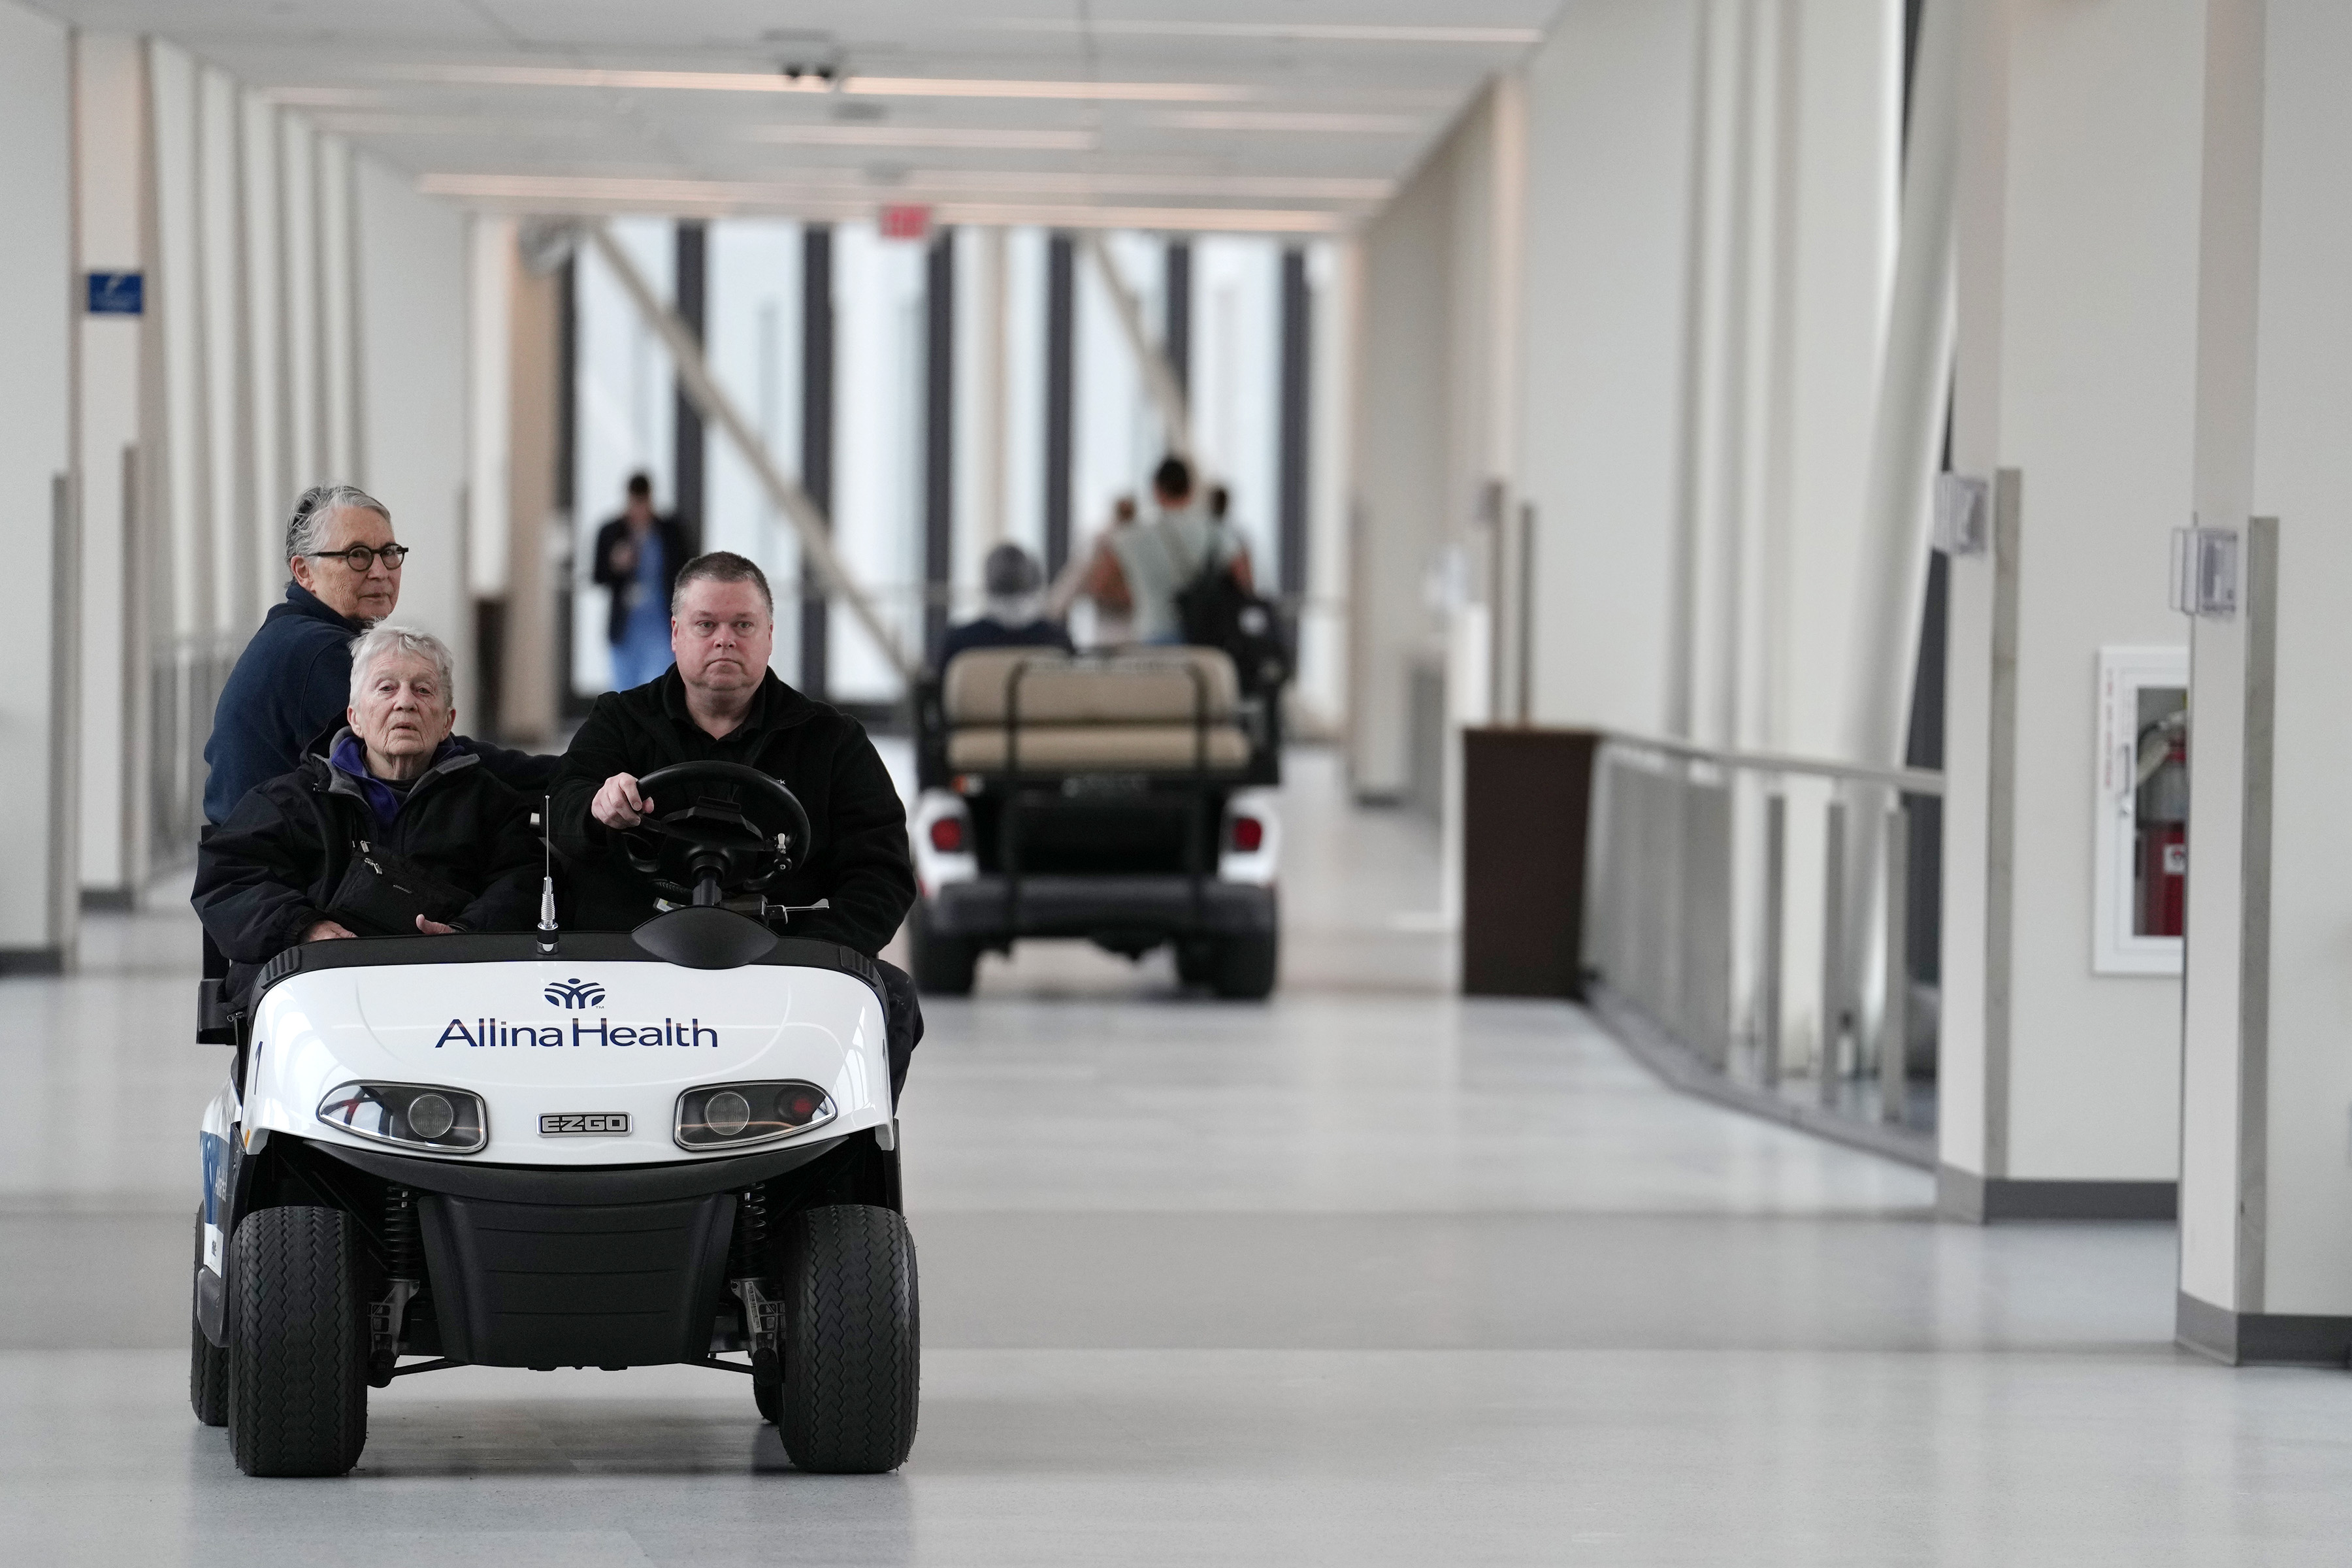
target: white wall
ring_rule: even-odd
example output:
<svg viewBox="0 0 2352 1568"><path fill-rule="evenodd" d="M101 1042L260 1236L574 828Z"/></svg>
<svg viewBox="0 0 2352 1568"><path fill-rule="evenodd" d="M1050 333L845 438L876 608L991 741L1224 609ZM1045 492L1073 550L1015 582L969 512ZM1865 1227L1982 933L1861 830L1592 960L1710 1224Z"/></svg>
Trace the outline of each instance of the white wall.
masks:
<svg viewBox="0 0 2352 1568"><path fill-rule="evenodd" d="M1669 638L1683 379L1696 7L1686 0L1596 0L1570 6L1527 65L1528 184L1519 489L1538 515L1534 714L1542 722L1613 726L1656 733L1667 725L1669 674L1679 666Z"/></svg>
<svg viewBox="0 0 2352 1568"><path fill-rule="evenodd" d="M2352 111L2340 85L2352 63L2352 14L2332 5L2216 4L2207 155L2195 502L2200 523L2244 531L2249 517L2277 519L2274 723L2268 734L2249 693L2255 678L2249 615L2197 620L2193 644L2191 932L2186 977L2181 1290L2207 1305L2245 1314L2352 1319L2352 1252L2343 1242L2352 1180L2345 1142L2352 1079L2342 1040L2352 997L2344 952L2352 920L2352 844L2342 828L2343 783L2352 752L2343 716L2343 671L2352 658L2352 627L2342 609L2352 574L2352 307L2344 281L2352 223L2341 173L2352 142ZM2258 770L2268 762L2267 821Z"/></svg>
<svg viewBox="0 0 2352 1568"><path fill-rule="evenodd" d="M60 956L71 939L65 897L74 887L71 756L60 748L73 731L54 705L71 694L60 688L59 653L70 662L71 647L60 644L55 596L59 572L72 567L54 557L53 482L71 468L67 391L72 384L70 329L72 254L68 44L62 28L12 4L0 3L0 341L8 344L8 372L0 378L0 532L6 540L10 570L0 575L0 644L5 644L11 678L0 690L0 791L10 805L0 816L0 861L11 896L0 900L0 957Z"/></svg>
<svg viewBox="0 0 2352 1568"><path fill-rule="evenodd" d="M2171 1180L2178 1163L2179 983L2173 978L2093 973L2094 833L2098 824L2096 654L2102 645L2180 643L2186 627L2167 607L2168 534L2185 520L2193 443L2204 12L2198 2L2052 4L2010 6L2006 28L1988 18L1968 68L2000 79L1970 89L1960 240L1962 338L1954 425L1954 467L1981 476L2009 467L2021 470L2014 771L2008 780L1985 778L1993 619L1990 556L1953 562L1949 654L1954 692L1945 757L1956 784L1946 877L1943 1160L1958 1171L2006 1180ZM1987 868L2010 862L2006 994L1989 963L1982 910L2003 885ZM1979 803L2006 789L2015 803L2009 837L1985 838Z"/></svg>
<svg viewBox="0 0 2352 1568"><path fill-rule="evenodd" d="M473 626L467 584L468 553L463 519L467 472L467 416L470 250L465 216L454 207L416 195L408 177L364 156L354 161L353 197L359 272L356 283L360 483L392 510L398 537L415 552L404 568L398 620L441 637L459 652L457 690L461 731L471 726Z"/></svg>
<svg viewBox="0 0 2352 1568"><path fill-rule="evenodd" d="M1360 234L1360 369L1352 389L1354 409L1349 492L1356 516L1349 595L1352 638L1349 759L1352 787L1366 797L1396 797L1412 782L1409 714L1412 670L1417 662L1442 657L1445 623L1426 592L1444 550L1456 542L1475 502L1480 453L1464 444L1480 411L1463 406L1465 395L1484 386L1488 344L1483 332L1488 237L1479 220L1487 207L1491 104L1482 97Z"/></svg>
<svg viewBox="0 0 2352 1568"><path fill-rule="evenodd" d="M138 489L124 487L126 452L134 458L141 439L142 335L151 318L82 316L79 323L79 452L82 543L79 678L79 858L82 886L119 898L127 894L137 879L140 739L144 731L131 673L143 669L146 621L136 589L132 509ZM143 50L133 37L84 33L75 38L77 271L148 271L143 218L147 187Z"/></svg>

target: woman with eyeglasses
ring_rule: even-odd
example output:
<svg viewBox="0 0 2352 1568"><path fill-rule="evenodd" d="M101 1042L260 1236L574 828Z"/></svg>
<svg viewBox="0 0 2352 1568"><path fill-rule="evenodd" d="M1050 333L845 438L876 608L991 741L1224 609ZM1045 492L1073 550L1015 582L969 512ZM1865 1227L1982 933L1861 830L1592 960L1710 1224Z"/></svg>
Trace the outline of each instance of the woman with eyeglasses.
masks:
<svg viewBox="0 0 2352 1568"><path fill-rule="evenodd" d="M205 794L205 816L212 825L223 822L249 788L296 769L308 749L341 723L348 699L353 639L396 609L407 548L396 543L388 507L352 485L315 486L299 497L288 523L285 541L290 577L282 603L273 606L241 654L222 689L205 757L209 770ZM460 739L491 773L525 794L540 793L552 777L556 760Z"/></svg>

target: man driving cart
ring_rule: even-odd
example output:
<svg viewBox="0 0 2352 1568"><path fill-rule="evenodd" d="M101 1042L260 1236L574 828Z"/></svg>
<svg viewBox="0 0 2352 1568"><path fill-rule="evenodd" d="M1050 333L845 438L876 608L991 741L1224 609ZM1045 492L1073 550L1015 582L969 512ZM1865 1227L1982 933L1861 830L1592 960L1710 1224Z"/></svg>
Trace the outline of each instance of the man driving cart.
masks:
<svg viewBox="0 0 2352 1568"><path fill-rule="evenodd" d="M652 682L601 696L562 761L550 805L553 847L572 862L577 905L571 922L584 929L629 930L665 907L652 877L633 864L624 837L688 802L662 800L639 785L644 776L677 764L718 762L745 765L782 782L806 809L812 830L792 869L760 894L760 916L792 936L835 942L877 962L916 898L902 801L872 742L856 720L791 688L768 668L774 631L772 594L759 566L737 553L715 551L690 561L679 574L672 596L672 668ZM889 997L888 1042L894 1100L923 1028L913 986L901 970L878 963Z"/></svg>

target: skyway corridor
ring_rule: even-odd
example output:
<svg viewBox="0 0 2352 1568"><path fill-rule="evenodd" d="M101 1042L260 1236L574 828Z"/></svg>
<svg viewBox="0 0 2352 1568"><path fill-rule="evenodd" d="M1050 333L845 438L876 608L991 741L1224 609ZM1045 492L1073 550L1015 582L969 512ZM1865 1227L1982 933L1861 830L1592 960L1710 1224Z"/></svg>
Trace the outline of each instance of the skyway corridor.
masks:
<svg viewBox="0 0 2352 1568"><path fill-rule="evenodd" d="M907 1191L926 1299L923 1421L910 1463L896 1476L827 1479L793 1473L739 1380L688 1367L406 1378L375 1396L361 1468L346 1484L247 1482L187 1408L184 1300L194 1111L214 1087L223 1053L187 1042L196 927L180 910L94 921L81 973L0 985L0 1500L10 1560L32 1564L299 1560L320 1564L1488 1563L2114 1565L2340 1563L2351 1521L2352 1388L2340 1373L2219 1369L2171 1346L2175 1239L2168 1225L1966 1227L1934 1223L1927 1175L1672 1093L1568 1005L1467 1001L1448 994L1444 940L1413 929L1438 902L1436 836L1412 816L1349 809L1330 756L1300 752L1287 793L1286 984L1267 1007L1179 998L1169 970L1043 944L985 964L972 1001L934 1004L906 1102Z"/></svg>

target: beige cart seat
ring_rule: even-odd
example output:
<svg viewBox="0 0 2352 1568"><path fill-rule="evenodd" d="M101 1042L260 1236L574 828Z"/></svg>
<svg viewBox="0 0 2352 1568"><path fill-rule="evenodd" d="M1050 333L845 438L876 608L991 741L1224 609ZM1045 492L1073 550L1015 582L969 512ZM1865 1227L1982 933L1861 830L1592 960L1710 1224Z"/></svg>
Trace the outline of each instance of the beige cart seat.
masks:
<svg viewBox="0 0 2352 1568"><path fill-rule="evenodd" d="M950 661L942 683L942 710L949 731L947 764L959 772L1001 771L1016 762L1023 772L1181 773L1194 769L1205 739L1205 763L1212 772L1234 772L1247 766L1251 748L1239 717L1238 681L1231 658L1219 649L1169 647L1095 658L1032 648L973 648ZM1017 699L1017 735L1007 727ZM1205 738L1199 731L1205 711Z"/></svg>

